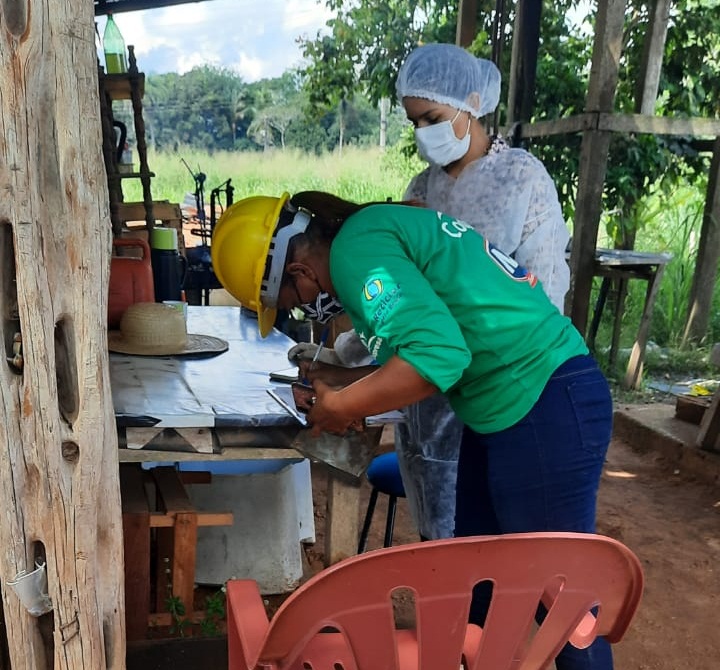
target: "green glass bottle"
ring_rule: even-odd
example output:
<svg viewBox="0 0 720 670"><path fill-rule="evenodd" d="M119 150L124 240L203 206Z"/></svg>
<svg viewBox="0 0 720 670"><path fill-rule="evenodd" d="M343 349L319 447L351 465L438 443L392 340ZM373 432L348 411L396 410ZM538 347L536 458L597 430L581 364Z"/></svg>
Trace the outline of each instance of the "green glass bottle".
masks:
<svg viewBox="0 0 720 670"><path fill-rule="evenodd" d="M118 74L127 72L127 64L125 43L121 33L114 20L112 14L108 14L107 21L103 35L103 47L105 58L106 74Z"/></svg>

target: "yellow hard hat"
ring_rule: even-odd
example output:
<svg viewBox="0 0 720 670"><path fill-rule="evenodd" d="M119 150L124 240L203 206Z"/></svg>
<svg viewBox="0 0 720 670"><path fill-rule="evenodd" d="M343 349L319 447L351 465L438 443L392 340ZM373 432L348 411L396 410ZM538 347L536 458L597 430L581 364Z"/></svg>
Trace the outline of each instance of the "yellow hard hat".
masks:
<svg viewBox="0 0 720 670"><path fill-rule="evenodd" d="M263 338L271 331L276 318L278 296L284 270L289 241L295 235L304 231L310 219L309 213L295 212L287 206L290 196L284 192L280 197L254 196L238 201L227 209L219 219L213 232L211 247L212 267L218 279L225 289L245 306L257 313L260 333Z"/></svg>

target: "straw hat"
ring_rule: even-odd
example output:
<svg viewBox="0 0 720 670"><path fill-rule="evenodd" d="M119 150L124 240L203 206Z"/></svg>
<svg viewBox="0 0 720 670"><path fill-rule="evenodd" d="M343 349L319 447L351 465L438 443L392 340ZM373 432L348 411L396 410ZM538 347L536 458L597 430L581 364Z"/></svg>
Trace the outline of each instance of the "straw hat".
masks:
<svg viewBox="0 0 720 670"><path fill-rule="evenodd" d="M228 343L220 338L198 334L187 334L184 316L180 311L166 304L151 302L139 302L129 306L121 318L119 331L109 331L108 336L108 347L110 351L128 354L154 356L220 353L228 349Z"/></svg>

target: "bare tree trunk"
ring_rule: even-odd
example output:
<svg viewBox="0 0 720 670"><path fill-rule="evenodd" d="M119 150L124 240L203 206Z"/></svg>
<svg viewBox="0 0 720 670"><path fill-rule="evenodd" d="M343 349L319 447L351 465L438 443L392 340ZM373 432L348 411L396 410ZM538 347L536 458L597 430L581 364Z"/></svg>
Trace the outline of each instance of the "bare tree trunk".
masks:
<svg viewBox="0 0 720 670"><path fill-rule="evenodd" d="M0 4L0 223L0 344L5 348L0 367L0 578L12 670L123 668L125 663L122 537L116 432L111 400L106 335L110 240L109 201L103 164L92 4L84 0L35 0L31 10L28 0L6 0ZM52 612L38 619L30 615L6 583L22 570L32 571L37 557L46 561ZM53 634L42 636L44 623L50 626ZM22 343L14 342L15 333L21 333Z"/></svg>
<svg viewBox="0 0 720 670"><path fill-rule="evenodd" d="M346 102L344 98L342 99L339 105L339 129L338 152L339 156L342 156L343 148L344 144L345 122L345 112Z"/></svg>
<svg viewBox="0 0 720 670"><path fill-rule="evenodd" d="M379 144L380 148L384 150L386 148L387 140L387 128L388 120L387 122L389 103L389 99L385 97L381 98L379 103L380 113L380 129Z"/></svg>

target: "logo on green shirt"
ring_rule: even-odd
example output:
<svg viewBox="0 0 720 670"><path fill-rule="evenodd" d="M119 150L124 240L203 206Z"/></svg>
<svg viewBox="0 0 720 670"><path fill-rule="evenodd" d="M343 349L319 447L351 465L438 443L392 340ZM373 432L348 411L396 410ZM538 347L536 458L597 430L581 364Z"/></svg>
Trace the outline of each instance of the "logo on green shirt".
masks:
<svg viewBox="0 0 720 670"><path fill-rule="evenodd" d="M383 285L381 279L372 279L364 284L363 292L365 299L369 302L373 300L383 293Z"/></svg>

